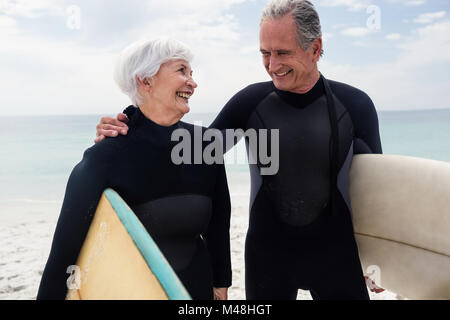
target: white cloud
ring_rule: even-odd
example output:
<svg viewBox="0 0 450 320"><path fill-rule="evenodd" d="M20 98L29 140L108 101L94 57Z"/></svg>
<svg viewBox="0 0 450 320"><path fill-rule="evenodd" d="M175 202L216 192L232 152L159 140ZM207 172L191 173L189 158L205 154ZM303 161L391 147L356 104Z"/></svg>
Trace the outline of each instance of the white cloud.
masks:
<svg viewBox="0 0 450 320"><path fill-rule="evenodd" d="M341 29L347 26L347 24L344 24L343 23L334 25L333 26L332 28L335 29Z"/></svg>
<svg viewBox="0 0 450 320"><path fill-rule="evenodd" d="M427 0L384 0L387 2L391 4L395 4L399 3L403 5L411 7L415 6L419 6L423 5L427 3Z"/></svg>
<svg viewBox="0 0 450 320"><path fill-rule="evenodd" d="M353 28L348 28L341 31L341 34L346 36L355 37L364 37L374 32L374 31L367 28L361 27L351 27Z"/></svg>
<svg viewBox="0 0 450 320"><path fill-rule="evenodd" d="M440 62L450 62L450 20L431 24L413 31L414 39L400 45L398 46L407 53L402 60L403 64L410 66L416 66L429 65Z"/></svg>
<svg viewBox="0 0 450 320"><path fill-rule="evenodd" d="M406 1L405 4L407 6L417 6L424 5L426 2L426 0L408 0L410 1Z"/></svg>
<svg viewBox="0 0 450 320"><path fill-rule="evenodd" d="M30 18L35 18L44 15L65 15L65 8L61 0L0 0L0 13L13 16L18 16Z"/></svg>
<svg viewBox="0 0 450 320"><path fill-rule="evenodd" d="M11 29L16 29L17 31L17 24L16 20L12 18L5 15L0 15L0 30Z"/></svg>
<svg viewBox="0 0 450 320"><path fill-rule="evenodd" d="M20 34L20 29L18 28L17 21L14 19L10 17L4 15L0 15L0 50L1 52L2 48L1 47L8 47L9 45L9 40L14 36Z"/></svg>
<svg viewBox="0 0 450 320"><path fill-rule="evenodd" d="M445 17L446 13L446 11L438 11L440 12L429 13L425 13L421 14L415 19L414 20L415 23L424 24L428 24L433 22L434 21L442 18Z"/></svg>
<svg viewBox="0 0 450 320"><path fill-rule="evenodd" d="M229 8L234 5L245 2L250 0L217 0L213 1L197 0L190 0L187 6L186 1L182 0L167 0L161 1L147 0L147 6L150 12L166 13L179 14L181 13L189 15L194 13L195 14L202 15L203 19L207 19L211 16L214 16L221 13Z"/></svg>
<svg viewBox="0 0 450 320"><path fill-rule="evenodd" d="M9 27L9 34L0 32L0 83L5 94L0 95L1 114L55 114L116 113L129 103L129 99L117 89L112 79L115 59L119 51L127 45L141 38L155 37L167 35L181 40L190 46L195 56L193 63L195 79L200 85L191 101L192 112L218 112L228 99L241 88L253 82L266 80L265 70L261 66L257 33L253 39L243 39L239 22L228 12L232 5L239 5L243 0L200 1L194 0L187 7L182 0L168 0L163 2L155 1L148 1L148 14L140 16L139 23L128 22L120 33L114 33L116 37L99 46L98 41L103 35L111 37L109 25L116 24L115 18L120 12L111 17L111 11L89 4L81 3L83 30L73 32L73 37L48 37L21 32L15 20L10 17L0 16L0 31ZM127 5L137 7L124 14L130 14L137 8L144 9L138 0ZM35 18L38 11L32 11L27 18ZM21 106L13 108L8 106Z"/></svg>
<svg viewBox="0 0 450 320"><path fill-rule="evenodd" d="M319 5L326 7L334 7L343 6L347 7L350 11L358 11L367 9L367 7L374 1L370 0L320 0Z"/></svg>
<svg viewBox="0 0 450 320"><path fill-rule="evenodd" d="M450 21L438 22L413 31L401 44L397 45L400 55L390 62L369 65L333 64L326 60L321 63L321 70L331 79L336 79L359 88L368 93L374 102L378 110L402 110L450 107L450 98L448 94L450 90L450 83L446 71L443 71L442 66L450 62ZM442 75L440 80L435 79L438 75Z"/></svg>
<svg viewBox="0 0 450 320"><path fill-rule="evenodd" d="M371 5L380 5L381 1L377 0L321 0L317 3L321 6L326 7L338 7L342 6L347 8L350 11L360 11L365 10ZM401 4L405 6L417 6L424 5L427 0L383 0L389 4Z"/></svg>
<svg viewBox="0 0 450 320"><path fill-rule="evenodd" d="M386 35L385 39L390 40L388 41L393 41L401 39L401 35L397 33L392 33L387 35Z"/></svg>

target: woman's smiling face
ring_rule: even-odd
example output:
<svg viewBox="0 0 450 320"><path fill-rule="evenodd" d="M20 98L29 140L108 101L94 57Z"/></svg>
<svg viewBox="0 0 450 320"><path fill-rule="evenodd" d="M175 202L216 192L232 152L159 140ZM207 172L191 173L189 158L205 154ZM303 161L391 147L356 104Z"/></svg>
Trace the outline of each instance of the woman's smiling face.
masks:
<svg viewBox="0 0 450 320"><path fill-rule="evenodd" d="M189 112L189 98L193 95L194 91L197 86L196 82L192 79L192 70L189 62L182 60L171 60L161 65L160 69L156 75L152 79L150 84L151 88L150 96L153 102L163 107L168 112L172 111L183 115Z"/></svg>

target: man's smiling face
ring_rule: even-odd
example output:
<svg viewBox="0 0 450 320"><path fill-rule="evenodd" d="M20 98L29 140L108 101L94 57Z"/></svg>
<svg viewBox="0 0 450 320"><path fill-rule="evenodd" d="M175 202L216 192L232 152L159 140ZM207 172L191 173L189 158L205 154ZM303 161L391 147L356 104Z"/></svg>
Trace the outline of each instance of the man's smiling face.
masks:
<svg viewBox="0 0 450 320"><path fill-rule="evenodd" d="M292 15L289 14L279 19L266 19L261 23L260 30L260 50L262 54L264 65L274 84L279 90L288 91L298 93L304 93L304 87L309 85L309 81L317 72L317 63L319 56L317 53L317 40L306 51L302 49L298 43L297 38L296 25Z"/></svg>

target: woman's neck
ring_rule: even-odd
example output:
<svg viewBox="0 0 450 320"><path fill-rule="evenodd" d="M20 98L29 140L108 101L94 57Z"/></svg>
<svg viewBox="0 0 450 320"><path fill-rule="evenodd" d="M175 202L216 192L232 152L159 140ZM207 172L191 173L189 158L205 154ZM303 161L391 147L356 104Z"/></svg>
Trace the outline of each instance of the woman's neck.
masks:
<svg viewBox="0 0 450 320"><path fill-rule="evenodd" d="M173 125L179 121L183 116L181 113L177 114L172 112L168 112L159 108L156 108L144 103L138 106L138 107L144 116L152 121L158 125L168 127Z"/></svg>

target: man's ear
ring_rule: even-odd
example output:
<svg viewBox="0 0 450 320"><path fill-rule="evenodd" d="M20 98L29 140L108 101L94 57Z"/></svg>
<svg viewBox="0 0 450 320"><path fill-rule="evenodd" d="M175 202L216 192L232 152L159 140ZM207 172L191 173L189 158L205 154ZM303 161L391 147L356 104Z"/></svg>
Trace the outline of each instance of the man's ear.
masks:
<svg viewBox="0 0 450 320"><path fill-rule="evenodd" d="M311 45L311 47L313 55L313 61L315 64L319 60L322 53L322 38L318 38L314 40L314 41Z"/></svg>

